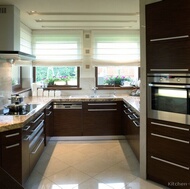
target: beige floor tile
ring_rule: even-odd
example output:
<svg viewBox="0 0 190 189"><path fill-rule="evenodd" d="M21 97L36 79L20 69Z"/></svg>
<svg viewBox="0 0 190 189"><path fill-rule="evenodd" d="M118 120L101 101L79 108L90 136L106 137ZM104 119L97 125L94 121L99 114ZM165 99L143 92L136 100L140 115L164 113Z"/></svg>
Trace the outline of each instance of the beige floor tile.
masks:
<svg viewBox="0 0 190 189"><path fill-rule="evenodd" d="M121 188L135 180L138 177L129 170L127 165L123 163L119 163L115 165L101 173L95 176L94 178L104 183L105 184L110 186L114 188L115 189L119 187L121 187L118 189L122 189Z"/></svg>
<svg viewBox="0 0 190 189"><path fill-rule="evenodd" d="M111 163L105 159L101 158L103 157L96 156L94 157L89 159L82 163L77 163L79 164L74 165L75 168L79 170L92 177L102 172L107 169L111 166L112 166L112 163Z"/></svg>
<svg viewBox="0 0 190 189"><path fill-rule="evenodd" d="M27 183L27 186L26 184L25 189L62 189L61 187L57 186L57 185L46 178L43 179L37 182Z"/></svg>
<svg viewBox="0 0 190 189"><path fill-rule="evenodd" d="M47 178L50 180L55 183L62 188L65 188L63 189L70 187L70 188L73 187L73 189L76 185L77 186L81 183L89 179L90 177L87 175L75 169L75 168L70 167L53 175Z"/></svg>
<svg viewBox="0 0 190 189"><path fill-rule="evenodd" d="M48 161L44 161L44 163L42 160L38 161L38 163L36 165L34 169L39 172L39 173L44 175L46 177L54 174L69 167L69 165L58 159L53 157L50 157L52 158Z"/></svg>
<svg viewBox="0 0 190 189"><path fill-rule="evenodd" d="M133 182L132 182L123 188L121 189L163 189L167 187L165 187L159 186L152 182L147 181L140 178L135 179Z"/></svg>
<svg viewBox="0 0 190 189"><path fill-rule="evenodd" d="M100 182L95 179L92 178L88 180L80 184L78 184L80 185L73 188L74 189L114 189L110 187L111 186L105 185L106 184Z"/></svg>

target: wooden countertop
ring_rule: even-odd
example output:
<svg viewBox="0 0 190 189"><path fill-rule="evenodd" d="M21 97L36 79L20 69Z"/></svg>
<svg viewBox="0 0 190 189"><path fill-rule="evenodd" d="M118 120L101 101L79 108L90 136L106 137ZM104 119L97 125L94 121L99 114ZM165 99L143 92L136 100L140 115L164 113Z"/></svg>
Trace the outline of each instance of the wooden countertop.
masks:
<svg viewBox="0 0 190 189"><path fill-rule="evenodd" d="M119 95L115 97L117 98L90 98L86 97L82 98L69 98L69 96L53 97L31 97L25 98L25 103L38 104L40 105L35 109L35 110L30 113L26 115L20 115L22 116L17 115L11 116L13 115L0 115L0 132L2 132L14 129L21 128L28 122L33 119L37 112L39 112L45 108L48 104L54 101L66 101L70 102L83 101L116 101L120 100L125 102L132 106L137 113L140 113L140 98L138 97L129 96L123 95Z"/></svg>

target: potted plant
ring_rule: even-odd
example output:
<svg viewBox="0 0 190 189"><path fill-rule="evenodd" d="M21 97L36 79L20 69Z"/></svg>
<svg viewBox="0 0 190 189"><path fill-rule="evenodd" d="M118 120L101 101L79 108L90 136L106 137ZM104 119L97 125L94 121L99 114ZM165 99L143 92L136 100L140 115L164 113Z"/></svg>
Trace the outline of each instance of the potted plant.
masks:
<svg viewBox="0 0 190 189"><path fill-rule="evenodd" d="M105 84L109 85L113 85L118 86L122 85L122 82L126 80L125 76L110 76L106 78L105 79Z"/></svg>

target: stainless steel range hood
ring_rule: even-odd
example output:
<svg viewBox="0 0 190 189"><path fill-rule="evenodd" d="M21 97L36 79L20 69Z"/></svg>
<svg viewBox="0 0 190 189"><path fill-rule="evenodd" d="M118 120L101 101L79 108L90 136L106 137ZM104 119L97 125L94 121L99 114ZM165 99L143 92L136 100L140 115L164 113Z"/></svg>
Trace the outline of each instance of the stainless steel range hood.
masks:
<svg viewBox="0 0 190 189"><path fill-rule="evenodd" d="M31 61L35 59L35 56L30 54L25 53L20 51L20 10L14 6L12 5L7 5L5 6L1 5L0 8L0 27L1 25L0 34L0 59L4 59L11 63L12 63L18 60L21 61Z"/></svg>

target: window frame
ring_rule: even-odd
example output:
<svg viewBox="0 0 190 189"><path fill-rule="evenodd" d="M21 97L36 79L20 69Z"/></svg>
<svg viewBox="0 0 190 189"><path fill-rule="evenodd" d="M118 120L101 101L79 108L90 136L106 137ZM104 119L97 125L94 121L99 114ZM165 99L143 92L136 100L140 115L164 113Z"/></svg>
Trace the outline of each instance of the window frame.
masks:
<svg viewBox="0 0 190 189"><path fill-rule="evenodd" d="M134 87L133 86L129 86L123 87L119 86L107 85L98 85L98 66L96 66L95 69L95 85L98 89L107 90L111 90L115 89L119 90L128 89L134 89ZM138 80L140 77L140 67L138 67Z"/></svg>
<svg viewBox="0 0 190 189"><path fill-rule="evenodd" d="M12 90L13 92L17 91L22 90L22 66L20 66L20 73L19 84L15 85L12 85Z"/></svg>
<svg viewBox="0 0 190 189"><path fill-rule="evenodd" d="M44 89L51 90L78 90L82 89L80 87L80 68L81 67L77 66L77 84L76 86L70 85L54 85L48 86ZM33 69L33 82L36 82L36 66L34 66Z"/></svg>

